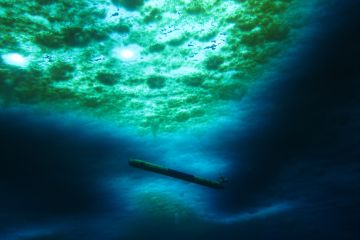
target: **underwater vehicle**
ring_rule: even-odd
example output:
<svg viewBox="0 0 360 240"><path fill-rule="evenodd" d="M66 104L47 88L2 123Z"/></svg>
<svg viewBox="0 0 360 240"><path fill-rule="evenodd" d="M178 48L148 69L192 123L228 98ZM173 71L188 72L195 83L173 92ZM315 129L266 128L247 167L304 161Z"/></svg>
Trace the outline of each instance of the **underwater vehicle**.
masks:
<svg viewBox="0 0 360 240"><path fill-rule="evenodd" d="M220 177L219 181L215 181L196 176L165 167L160 165L155 164L141 160L135 159L129 159L128 163L131 166L145 170L168 176L179 179L197 184L208 187L216 189L223 189L225 181L226 181L224 177Z"/></svg>

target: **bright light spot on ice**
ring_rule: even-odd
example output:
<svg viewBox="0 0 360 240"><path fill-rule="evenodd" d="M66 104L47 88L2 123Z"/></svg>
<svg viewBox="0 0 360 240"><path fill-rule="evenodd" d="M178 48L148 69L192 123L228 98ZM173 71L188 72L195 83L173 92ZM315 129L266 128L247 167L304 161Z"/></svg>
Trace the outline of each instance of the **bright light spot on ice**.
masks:
<svg viewBox="0 0 360 240"><path fill-rule="evenodd" d="M8 54L4 54L1 56L3 60L6 64L22 67L26 67L28 64L28 60L24 57L21 55L17 53L10 53Z"/></svg>
<svg viewBox="0 0 360 240"><path fill-rule="evenodd" d="M116 48L113 50L113 52L116 58L118 58L123 61L132 61L136 60L140 57L140 53L142 49L140 46L134 44L126 47L122 47Z"/></svg>
<svg viewBox="0 0 360 240"><path fill-rule="evenodd" d="M125 49L120 52L121 57L125 59L129 59L134 57L134 52L128 49Z"/></svg>

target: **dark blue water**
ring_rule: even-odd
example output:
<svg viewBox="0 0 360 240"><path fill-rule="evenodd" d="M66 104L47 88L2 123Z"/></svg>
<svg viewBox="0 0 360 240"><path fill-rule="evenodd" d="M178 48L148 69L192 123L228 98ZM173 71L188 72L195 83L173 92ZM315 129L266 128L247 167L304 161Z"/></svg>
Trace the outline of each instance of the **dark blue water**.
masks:
<svg viewBox="0 0 360 240"><path fill-rule="evenodd" d="M198 139L180 135L171 142L160 137L156 139L135 137L130 133L84 120L76 120L69 116L48 116L32 113L23 109L7 109L0 112L0 239L355 239L359 239L358 223L360 216L360 20L358 15L360 4L355 1L333 1L331 7L322 10L309 28L309 33L299 47L290 51L289 57L281 62L279 73L273 74L269 83L255 91L242 103L251 108L242 119L209 131L209 135ZM169 164L190 172L194 169L209 178L216 167L221 166L229 180L225 190L217 191L131 169L126 163L130 156ZM146 197L156 197L149 201Z"/></svg>

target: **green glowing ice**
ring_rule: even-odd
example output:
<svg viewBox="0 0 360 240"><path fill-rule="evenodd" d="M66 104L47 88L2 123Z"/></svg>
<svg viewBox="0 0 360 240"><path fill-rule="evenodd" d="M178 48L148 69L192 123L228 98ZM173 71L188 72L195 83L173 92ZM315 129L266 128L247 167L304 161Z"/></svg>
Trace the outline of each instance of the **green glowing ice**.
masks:
<svg viewBox="0 0 360 240"><path fill-rule="evenodd" d="M28 0L0 0L0 29L1 55L18 54L29 61L26 65L10 65L1 57L0 64L0 102L5 106L25 105L51 112L67 111L111 121L121 126L129 126L143 133L152 133L169 132L198 127L216 118L218 109L225 106L232 101L240 101L254 81L264 72L266 64L294 42L297 32L306 14L300 0L248 0L243 1L227 0L150 0L146 1L106 0Z"/></svg>

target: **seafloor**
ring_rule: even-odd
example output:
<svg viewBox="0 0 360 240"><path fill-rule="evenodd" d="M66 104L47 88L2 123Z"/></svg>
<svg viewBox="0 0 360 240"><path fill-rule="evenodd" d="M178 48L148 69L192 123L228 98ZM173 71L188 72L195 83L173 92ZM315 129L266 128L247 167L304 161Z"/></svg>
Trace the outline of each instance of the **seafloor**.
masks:
<svg viewBox="0 0 360 240"><path fill-rule="evenodd" d="M0 0L0 240L65 240L206 239L210 240L265 239L273 240L334 239L359 240L358 222L360 215L360 16L360 3L354 0L133 0ZM127 164L130 158L140 159L213 180L226 177L225 189L217 190L133 168Z"/></svg>

